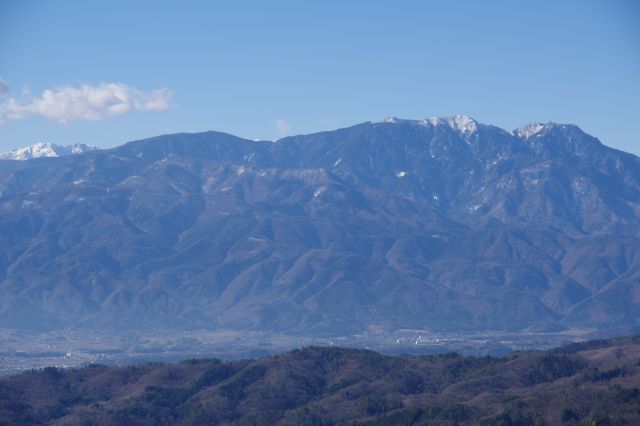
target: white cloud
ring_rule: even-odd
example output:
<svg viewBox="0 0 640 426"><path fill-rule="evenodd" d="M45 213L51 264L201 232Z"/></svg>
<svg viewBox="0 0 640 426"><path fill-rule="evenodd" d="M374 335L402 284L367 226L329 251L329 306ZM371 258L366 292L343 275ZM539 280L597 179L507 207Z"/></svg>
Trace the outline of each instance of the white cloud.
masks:
<svg viewBox="0 0 640 426"><path fill-rule="evenodd" d="M291 126L283 119L277 119L279 120L275 120L275 123L277 131L279 136L282 137L289 135L291 132Z"/></svg>
<svg viewBox="0 0 640 426"><path fill-rule="evenodd" d="M9 93L9 87L7 82L0 77L0 96L3 96Z"/></svg>
<svg viewBox="0 0 640 426"><path fill-rule="evenodd" d="M133 87L120 83L104 83L95 86L86 84L77 87L65 86L46 90L38 96L33 96L29 91L25 91L19 99L11 97L0 103L0 124L7 121L22 119L32 116L42 116L61 123L66 123L76 120L100 120L104 118L119 115L133 111L144 111L165 110L171 107L170 100L172 93L166 88L147 92L143 92Z"/></svg>

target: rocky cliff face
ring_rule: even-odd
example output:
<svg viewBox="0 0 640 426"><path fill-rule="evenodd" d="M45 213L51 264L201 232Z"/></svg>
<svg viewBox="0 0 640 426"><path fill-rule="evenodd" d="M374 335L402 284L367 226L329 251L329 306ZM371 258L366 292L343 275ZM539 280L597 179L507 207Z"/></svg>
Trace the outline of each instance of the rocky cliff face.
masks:
<svg viewBox="0 0 640 426"><path fill-rule="evenodd" d="M0 163L0 326L52 328L72 325L90 327L218 327L313 333L342 333L359 331L375 324L390 328L413 327L453 330L561 329L567 327L637 327L640 316L640 158L608 148L575 126L551 123L529 125L512 132L481 124L466 116L415 121L393 118L329 132L284 138L275 142L255 142L216 132L168 135L129 143L114 149L89 152L76 156Z"/></svg>

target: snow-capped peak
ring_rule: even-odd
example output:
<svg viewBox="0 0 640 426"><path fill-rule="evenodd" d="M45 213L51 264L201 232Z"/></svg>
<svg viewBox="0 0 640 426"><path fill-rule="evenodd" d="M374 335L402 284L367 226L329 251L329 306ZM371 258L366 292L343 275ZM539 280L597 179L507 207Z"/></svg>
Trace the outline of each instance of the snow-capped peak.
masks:
<svg viewBox="0 0 640 426"><path fill-rule="evenodd" d="M454 129L463 133L472 133L477 131L477 123L474 119L469 116L465 115L454 115L456 116L449 117L445 119L448 125Z"/></svg>
<svg viewBox="0 0 640 426"><path fill-rule="evenodd" d="M27 147L22 148L18 148L8 152L0 153L0 159L7 160L28 160L33 158L48 157L56 157L77 154L98 149L97 147L85 144L78 144L63 146L47 142L45 143L37 143Z"/></svg>
<svg viewBox="0 0 640 426"><path fill-rule="evenodd" d="M422 120L420 123L424 125L430 125L435 126L446 125L457 131L465 134L470 133L477 131L478 122L471 117L467 115L453 115L455 116L440 118L442 117L435 117Z"/></svg>
<svg viewBox="0 0 640 426"><path fill-rule="evenodd" d="M419 121L411 119L407 119L401 118L394 116L389 116L382 119L384 120L378 121L372 121L369 123L376 124L408 124L412 125L421 123Z"/></svg>
<svg viewBox="0 0 640 426"><path fill-rule="evenodd" d="M375 123L384 123L391 124L406 123L424 126L447 126L454 130L464 134L472 134L478 130L478 121L467 115L455 115L450 117L434 117L421 120L416 120L404 119L393 116L387 117L380 122L372 122Z"/></svg>
<svg viewBox="0 0 640 426"><path fill-rule="evenodd" d="M529 123L513 131L513 134L521 138L527 139L537 134L544 129L547 125L543 123Z"/></svg>

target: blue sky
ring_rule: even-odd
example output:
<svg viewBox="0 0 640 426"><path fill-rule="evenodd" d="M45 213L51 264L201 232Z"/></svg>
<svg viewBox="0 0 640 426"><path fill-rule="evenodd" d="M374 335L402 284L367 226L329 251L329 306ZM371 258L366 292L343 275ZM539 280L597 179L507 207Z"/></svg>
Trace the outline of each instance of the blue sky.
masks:
<svg viewBox="0 0 640 426"><path fill-rule="evenodd" d="M131 140L165 133L220 130L248 138L274 139L287 134L307 133L337 128L392 115L407 118L468 114L480 121L511 129L532 121L554 121L577 124L610 146L640 154L640 10L638 1L328 1L317 2L265 1L28 1L0 1L0 152L42 141L64 144L84 142L108 148Z"/></svg>

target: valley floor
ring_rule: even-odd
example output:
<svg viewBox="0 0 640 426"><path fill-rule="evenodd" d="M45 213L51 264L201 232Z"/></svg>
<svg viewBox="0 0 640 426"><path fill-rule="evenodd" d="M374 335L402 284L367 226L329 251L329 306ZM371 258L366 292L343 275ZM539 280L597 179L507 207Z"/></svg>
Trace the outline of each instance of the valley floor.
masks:
<svg viewBox="0 0 640 426"><path fill-rule="evenodd" d="M35 368L54 367L62 368L77 367L95 363L114 365L137 364L147 362L173 362L192 357L230 360L273 355L310 345L362 348L390 355L408 354L423 355L451 352L474 356L499 355L514 351L544 349L589 339L623 335L628 333L597 332L587 329L574 329L559 333L509 332L447 332L428 330L404 329L385 332L373 328L366 332L354 335L322 337L317 336L277 334L262 332L223 330L149 330L118 333L98 333L94 330L70 329L45 332L30 332L0 328L0 376L8 375Z"/></svg>

